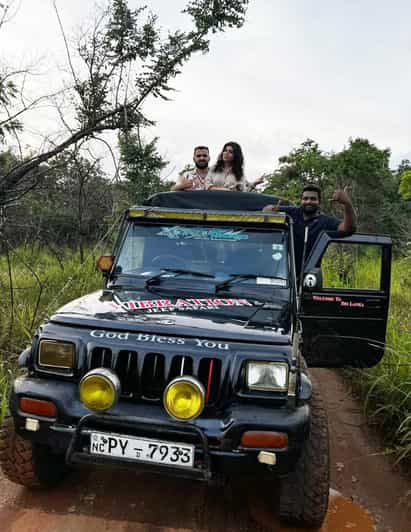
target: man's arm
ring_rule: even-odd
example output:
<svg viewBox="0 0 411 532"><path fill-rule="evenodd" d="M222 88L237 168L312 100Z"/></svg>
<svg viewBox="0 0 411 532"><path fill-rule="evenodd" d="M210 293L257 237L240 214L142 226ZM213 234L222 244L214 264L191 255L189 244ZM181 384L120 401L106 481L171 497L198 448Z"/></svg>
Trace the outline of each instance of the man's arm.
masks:
<svg viewBox="0 0 411 532"><path fill-rule="evenodd" d="M342 205L344 209L344 217L342 222L338 225L337 230L339 232L344 232L351 233L355 232L356 228L356 218L354 210L350 199L347 193L347 188L349 187L344 187L344 189L340 189L335 192L331 200L331 201L336 202Z"/></svg>
<svg viewBox="0 0 411 532"><path fill-rule="evenodd" d="M265 212L276 212L280 211L282 212L289 213L293 212L293 210L297 209L297 207L290 205L283 205L281 200L282 199L278 200L277 204L269 204L263 207L262 211Z"/></svg>
<svg viewBox="0 0 411 532"><path fill-rule="evenodd" d="M267 177L264 173L263 175L258 178L258 179L251 183L247 183L247 191L250 192L254 191L258 185L264 182Z"/></svg>
<svg viewBox="0 0 411 532"><path fill-rule="evenodd" d="M186 175L181 175L183 176L180 176L176 183L171 189L171 191L178 191L187 190L192 188L193 184L191 180L187 179Z"/></svg>

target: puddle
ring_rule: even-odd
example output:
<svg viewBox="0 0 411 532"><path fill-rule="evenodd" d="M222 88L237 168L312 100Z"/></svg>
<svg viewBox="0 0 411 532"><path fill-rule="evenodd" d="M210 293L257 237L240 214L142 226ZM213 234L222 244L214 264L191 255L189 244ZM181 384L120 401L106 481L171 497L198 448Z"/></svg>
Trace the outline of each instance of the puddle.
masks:
<svg viewBox="0 0 411 532"><path fill-rule="evenodd" d="M351 500L343 496L338 492L331 489L330 495L328 512L324 523L321 529L315 532L348 532L352 530L354 532L375 532L375 525L372 516L363 508ZM285 527L276 522L271 511L265 507L260 500L253 500L250 508L250 512L254 520L265 529L274 532L303 532L302 528ZM313 529L303 529L309 531L314 532Z"/></svg>
<svg viewBox="0 0 411 532"><path fill-rule="evenodd" d="M357 504L343 496L339 493L333 490L330 490L330 498L327 516L321 532L333 532L347 530L351 530L361 532L374 532L375 528L374 521L371 515L367 511Z"/></svg>

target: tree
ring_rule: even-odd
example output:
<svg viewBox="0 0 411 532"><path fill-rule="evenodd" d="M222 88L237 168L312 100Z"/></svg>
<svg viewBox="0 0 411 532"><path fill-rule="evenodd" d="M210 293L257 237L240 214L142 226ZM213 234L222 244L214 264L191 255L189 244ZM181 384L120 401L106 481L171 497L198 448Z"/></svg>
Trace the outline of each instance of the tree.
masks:
<svg viewBox="0 0 411 532"><path fill-rule="evenodd" d="M319 185L323 188L328 184L330 164L327 154L324 154L315 141L311 139L308 139L302 143L300 147L293 149L290 153L279 158L280 167L269 176L268 186L265 190L266 193L280 194L281 196L294 202L298 202L303 187L306 183L313 182Z"/></svg>
<svg viewBox="0 0 411 532"><path fill-rule="evenodd" d="M407 200L411 200L411 170L405 170L405 171L401 173L399 191L402 197Z"/></svg>
<svg viewBox="0 0 411 532"><path fill-rule="evenodd" d="M357 209L358 225L363 231L378 232L381 228L380 220L382 212L381 208L386 200L392 199L393 192L397 196L393 182L393 176L389 167L390 149L380 149L366 139L356 138L358 139L350 139L347 147L332 156L332 163L339 185L349 185L351 189L351 196Z"/></svg>
<svg viewBox="0 0 411 532"><path fill-rule="evenodd" d="M142 104L150 97L168 99L172 88L170 83L181 71L182 67L196 51L206 53L209 49L209 35L231 28L240 28L244 23L248 0L190 0L183 12L190 17L192 25L190 30L169 32L165 37L157 22L157 17L148 11L146 7L140 7L133 10L129 8L126 0L110 0L108 6L97 19L92 30L85 32L78 43L77 54L83 65L82 69L76 69L73 53L67 45L67 53L72 79L71 87L67 88L66 101L74 101L75 120L69 123L68 114L60 110L60 118L66 129L66 136L48 140L46 149L18 163L0 178L0 205L14 201L17 188L21 188L26 176L42 163L53 160L58 154L73 145L96 138L105 131L114 130L127 131L137 126L142 127L151 122L142 114ZM5 119L1 118L5 127L9 124L7 116L16 116L9 108ZM67 43L61 22L59 18L64 38Z"/></svg>
<svg viewBox="0 0 411 532"><path fill-rule="evenodd" d="M35 189L26 194L24 198L15 205L8 208L8 221L6 235L10 244L14 246L24 243L38 243L49 248L56 254L66 245L79 250L81 262L84 260L85 246L99 238L106 229L106 217L110 215L112 210L112 196L111 185L106 179L98 160L91 161L82 156L78 149L63 152L57 156L53 166L43 169L42 177Z"/></svg>
<svg viewBox="0 0 411 532"><path fill-rule="evenodd" d="M157 151L157 137L149 142L145 142L141 137L139 130L135 132L127 132L119 135L120 161L120 173L123 179L123 188L127 194L128 203L134 203L141 204L143 200L152 194L161 191L164 187L161 181L161 172L168 164Z"/></svg>

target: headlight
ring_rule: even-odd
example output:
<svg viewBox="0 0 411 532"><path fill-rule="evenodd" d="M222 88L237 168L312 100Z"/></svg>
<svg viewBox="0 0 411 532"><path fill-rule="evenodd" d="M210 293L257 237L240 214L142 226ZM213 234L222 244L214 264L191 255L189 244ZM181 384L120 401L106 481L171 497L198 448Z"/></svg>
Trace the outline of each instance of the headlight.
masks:
<svg viewBox="0 0 411 532"><path fill-rule="evenodd" d="M71 369L74 367L75 357L75 345L71 343L51 340L42 340L40 342L39 349L38 364L45 367L51 367L65 369Z"/></svg>
<svg viewBox="0 0 411 532"><path fill-rule="evenodd" d="M247 372L246 370L247 385L250 390L271 391L286 391L288 388L288 365L283 363L269 362L256 362L247 362Z"/></svg>
<svg viewBox="0 0 411 532"><path fill-rule="evenodd" d="M102 412L107 410L113 406L117 401L120 393L121 386L118 376L111 370L104 368L96 368L87 373L81 380L79 386L80 399L86 407L93 411Z"/></svg>
<svg viewBox="0 0 411 532"><path fill-rule="evenodd" d="M175 379L169 383L164 392L163 400L165 408L169 415L178 420L187 421L191 420L199 416L204 408L205 399L205 393L204 388L200 382L189 376L183 376Z"/></svg>

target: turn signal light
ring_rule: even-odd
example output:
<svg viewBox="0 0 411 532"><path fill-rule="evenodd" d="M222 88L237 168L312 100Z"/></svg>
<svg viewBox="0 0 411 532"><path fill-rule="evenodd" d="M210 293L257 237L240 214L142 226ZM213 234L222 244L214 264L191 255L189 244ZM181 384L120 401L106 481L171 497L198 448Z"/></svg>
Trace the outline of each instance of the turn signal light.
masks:
<svg viewBox="0 0 411 532"><path fill-rule="evenodd" d="M99 271L103 273L108 273L111 269L113 265L114 261L114 257L109 255L103 255L98 258L96 262L96 266Z"/></svg>
<svg viewBox="0 0 411 532"><path fill-rule="evenodd" d="M288 436L286 433L267 431L247 431L242 434L241 440L241 444L243 447L256 448L286 448L288 445Z"/></svg>
<svg viewBox="0 0 411 532"><path fill-rule="evenodd" d="M45 417L55 418L57 414L57 409L55 405L50 401L28 398L23 397L19 401L19 407L21 411L26 413L40 416Z"/></svg>

